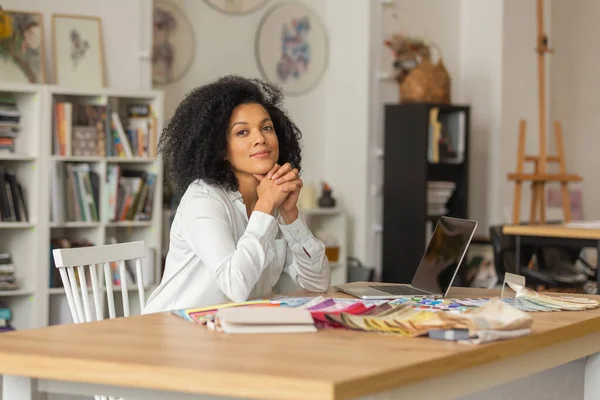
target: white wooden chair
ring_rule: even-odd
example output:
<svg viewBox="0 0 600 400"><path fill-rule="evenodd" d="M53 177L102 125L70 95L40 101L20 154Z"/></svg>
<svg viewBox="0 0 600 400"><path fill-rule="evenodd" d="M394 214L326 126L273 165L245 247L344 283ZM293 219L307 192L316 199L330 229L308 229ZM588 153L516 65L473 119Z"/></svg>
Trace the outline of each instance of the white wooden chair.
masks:
<svg viewBox="0 0 600 400"><path fill-rule="evenodd" d="M104 302L103 293L106 288L109 319L116 318L114 295L111 274L110 263L118 263L123 306L123 316L128 317L130 313L126 266L124 261L135 260L135 275L140 305L140 310L143 310L145 301L142 270L142 260L145 256L145 245L143 241L75 248L54 249L53 254L55 267L59 269L73 321L77 323L90 322L104 319ZM86 274L86 268L89 268L94 303L95 319L90 304ZM97 269L97 265L103 265L104 279L101 279L102 271ZM78 283L75 271L77 269Z"/></svg>
<svg viewBox="0 0 600 400"><path fill-rule="evenodd" d="M55 267L59 269L73 321L77 323L90 322L94 320L89 300L86 273L85 269L89 267L94 302L95 320L104 320L104 300L102 292L106 289L109 314L111 320L116 317L115 306L110 263L118 263L123 304L123 313L125 317L130 316L127 276L125 261L130 260L135 260L135 275L140 305L140 310L143 310L145 300L141 259L145 256L145 245L143 241L86 247L58 249L53 250ZM95 400L112 400L123 399L110 396L94 395ZM96 265L103 265L104 280L101 279L102 271L97 269ZM78 282L75 272L77 268Z"/></svg>

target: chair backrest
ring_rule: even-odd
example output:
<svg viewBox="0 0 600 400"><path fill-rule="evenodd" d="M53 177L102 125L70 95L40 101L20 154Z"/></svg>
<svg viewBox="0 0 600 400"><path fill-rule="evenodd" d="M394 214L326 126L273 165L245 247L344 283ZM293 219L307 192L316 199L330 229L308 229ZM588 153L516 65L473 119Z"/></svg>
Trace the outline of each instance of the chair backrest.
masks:
<svg viewBox="0 0 600 400"><path fill-rule="evenodd" d="M75 248L54 249L53 254L55 266L59 271L62 280L70 310L75 323L90 322L94 320L89 299L86 269L88 269L91 282L95 312L95 320L103 320L104 289L106 289L109 314L110 319L116 318L111 268L110 263L115 263L119 266L120 283L123 305L123 313L125 317L130 316L127 273L125 261L131 260L135 261L135 275L141 310L145 302L141 260L145 257L145 245L143 241ZM97 270L96 265L102 265L104 274L102 274L102 268Z"/></svg>

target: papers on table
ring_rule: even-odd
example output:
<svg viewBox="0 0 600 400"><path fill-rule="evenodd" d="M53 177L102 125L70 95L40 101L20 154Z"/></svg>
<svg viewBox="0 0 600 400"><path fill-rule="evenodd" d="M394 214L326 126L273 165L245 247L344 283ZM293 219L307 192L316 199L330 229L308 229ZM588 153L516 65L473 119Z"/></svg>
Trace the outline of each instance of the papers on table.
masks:
<svg viewBox="0 0 600 400"><path fill-rule="evenodd" d="M507 281L507 285L515 292L515 298L483 298L437 299L408 298L389 300L342 299L322 297L290 297L282 296L271 299L225 304L193 309L172 311L177 315L189 321L207 326L216 331L228 333L283 333L314 332L320 329L347 329L368 332L374 332L406 337L426 336L440 340L451 340L473 343L480 343L516 337L529 334L534 319L526 312L567 311L584 310L599 307L598 301L582 297L566 296L550 296L539 293L516 283Z"/></svg>
<svg viewBox="0 0 600 400"><path fill-rule="evenodd" d="M505 302L525 311L577 311L598 308L600 304L597 300L582 297L566 296L550 296L545 294L541 294L527 287L513 283L507 282L510 288L514 290L516 294L514 299L501 299Z"/></svg>

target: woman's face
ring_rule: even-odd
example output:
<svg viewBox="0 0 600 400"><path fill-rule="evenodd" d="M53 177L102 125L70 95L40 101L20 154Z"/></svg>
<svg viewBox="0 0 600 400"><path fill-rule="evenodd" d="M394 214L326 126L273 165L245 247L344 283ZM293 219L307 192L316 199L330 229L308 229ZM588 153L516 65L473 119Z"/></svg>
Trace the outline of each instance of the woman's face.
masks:
<svg viewBox="0 0 600 400"><path fill-rule="evenodd" d="M227 159L236 174L240 173L251 174L266 174L272 168L279 158L279 150L278 141L273 124L267 111L259 104L243 104L236 107L231 114L227 136Z"/></svg>

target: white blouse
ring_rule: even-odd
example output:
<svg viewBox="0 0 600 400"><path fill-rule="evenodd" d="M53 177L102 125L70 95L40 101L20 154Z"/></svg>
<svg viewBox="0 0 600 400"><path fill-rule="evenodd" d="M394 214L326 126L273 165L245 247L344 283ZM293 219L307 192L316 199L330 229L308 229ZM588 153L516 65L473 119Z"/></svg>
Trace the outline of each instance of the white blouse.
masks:
<svg viewBox="0 0 600 400"><path fill-rule="evenodd" d="M298 286L310 291L325 292L330 284L330 271L323 242L315 238L300 217L287 226L281 217L277 218L263 212L253 211L249 219L240 192L227 190L198 180L191 184L182 197L173 221L170 233L170 244L163 277L159 285L150 296L143 311L144 314L186 308L198 307L229 302L241 302L249 298L270 297L276 285L287 276Z"/></svg>

